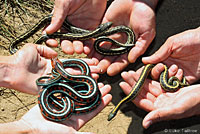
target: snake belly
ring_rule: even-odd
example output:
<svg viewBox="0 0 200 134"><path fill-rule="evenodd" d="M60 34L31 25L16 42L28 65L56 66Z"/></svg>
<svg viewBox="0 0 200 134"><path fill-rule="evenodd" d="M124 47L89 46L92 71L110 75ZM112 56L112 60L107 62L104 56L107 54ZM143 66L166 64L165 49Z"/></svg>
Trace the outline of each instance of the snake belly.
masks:
<svg viewBox="0 0 200 134"><path fill-rule="evenodd" d="M52 73L54 73L50 76L43 76L36 81L36 85L43 86L41 90L40 91L38 98L38 103L42 114L45 118L56 122L65 120L69 119L71 115L76 114L81 114L90 112L97 108L101 103L101 94L96 83L94 79L91 78L90 74L90 70L87 64L83 61L79 59L67 59L62 61L62 62L56 58L52 60ZM82 73L79 75L73 75L69 73L64 69L67 67L76 67L80 69Z"/></svg>
<svg viewBox="0 0 200 134"><path fill-rule="evenodd" d="M135 99L142 88L144 84L144 83L148 76L154 66L153 64L147 64L143 69L140 76L138 80L134 86L129 94L118 103L115 107L110 113L107 120L109 121L113 119L116 115L118 111L123 104L133 100ZM166 65L164 65L165 70L161 73L160 78L160 84L163 90L167 92L174 92L181 88L190 85L187 82L185 76L181 82L177 77L173 76L168 79L168 69Z"/></svg>

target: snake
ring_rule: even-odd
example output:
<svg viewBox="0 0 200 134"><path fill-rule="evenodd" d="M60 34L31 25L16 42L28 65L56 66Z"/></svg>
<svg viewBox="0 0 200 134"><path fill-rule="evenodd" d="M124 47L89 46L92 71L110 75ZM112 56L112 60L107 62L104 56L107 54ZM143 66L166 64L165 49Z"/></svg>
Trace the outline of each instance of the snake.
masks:
<svg viewBox="0 0 200 134"><path fill-rule="evenodd" d="M101 24L94 30L93 31L80 28L77 27L71 24L66 18L62 26L63 27L69 32L65 33L61 32L56 32L52 34L48 34L46 33L39 37L34 43L37 44L41 44L47 40L50 39L54 39L58 38L70 40L82 40L95 39L94 43L94 47L97 52L102 55L108 56L112 56L119 55L126 53L135 45L135 35L132 29L126 26L122 25L114 27L112 27L113 22L108 22ZM17 52L17 47L20 43L24 41L33 35L43 27L51 22L52 14L51 14L44 17L40 20L28 31L27 31L12 41L9 46L9 50L11 54L13 54ZM108 37L109 36L117 33L125 33L127 36L127 40L125 43L121 43ZM116 46L116 47L108 49L100 46L102 41L106 41L111 43Z"/></svg>
<svg viewBox="0 0 200 134"><path fill-rule="evenodd" d="M80 59L66 59L62 61L61 61L57 58L52 58L51 61L52 66L52 70L51 75L49 73L48 76L43 76L37 79L36 82L37 85L42 87L39 93L38 97L38 101L39 107L43 116L47 119L53 121L58 122L62 121L67 120L73 115L82 114L90 112L96 109L101 103L101 94L99 90L96 82L90 75L90 69L86 62ZM81 73L80 75L73 75L69 73L64 69L68 67L75 67L79 69L80 69Z"/></svg>
<svg viewBox="0 0 200 134"><path fill-rule="evenodd" d="M133 87L130 93L119 102L113 109L109 114L107 120L109 121L113 119L116 115L121 106L126 103L135 99L143 87L144 83L152 69L155 65L153 64L147 64L143 69L138 80L134 86ZM189 85L186 80L185 76L184 76L182 81L180 81L177 77L173 76L168 79L168 69L166 65L164 65L164 72L163 70L160 76L160 84L163 90L167 92L174 92L181 88Z"/></svg>

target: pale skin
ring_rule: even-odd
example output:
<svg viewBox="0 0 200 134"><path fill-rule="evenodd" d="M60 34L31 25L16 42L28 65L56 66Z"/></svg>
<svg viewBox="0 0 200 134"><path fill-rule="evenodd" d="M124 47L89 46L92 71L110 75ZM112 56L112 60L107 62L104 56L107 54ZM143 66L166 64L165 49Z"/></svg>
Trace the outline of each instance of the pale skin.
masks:
<svg viewBox="0 0 200 134"><path fill-rule="evenodd" d="M22 92L37 95L40 88L36 86L35 80L41 76L46 74L50 72L51 68L50 60L46 58L52 58L58 55L57 53L51 49L47 47L33 44L27 44L13 56L0 56L0 69L2 73L0 75L0 86L5 87L12 88ZM8 123L0 124L0 133L42 133L40 134L49 133L54 133L52 134L59 133L80 133L82 132L77 132L83 125L95 116L111 101L112 97L110 94L108 94L111 89L110 85L105 85L99 82L98 85L102 95L102 103L97 109L92 112L82 115L76 116L72 116L69 120L59 123L52 122L44 119L40 112L38 105L37 105L30 110L18 121ZM89 65L91 70L92 76L96 81L98 77L98 72L100 71L97 67L93 66L94 62L88 59L84 59ZM68 71L73 74L80 74L80 70L75 70L69 67Z"/></svg>
<svg viewBox="0 0 200 134"><path fill-rule="evenodd" d="M14 55L10 56L1 56L0 59L0 69L5 73L1 73L0 76L1 82L0 80L0 85L9 88L14 88L19 91L35 95L39 93L38 92L40 88L35 84L36 79L50 72L51 72L51 64L50 59L45 59L48 58L52 58L58 55L57 54L57 53L51 49L45 46L31 44L27 44L19 51ZM97 79L98 78L98 74L97 74L100 70L100 69L96 67L93 61L88 59L84 59L90 66L93 78ZM80 72L77 70L71 70L71 69L68 71L72 71L74 74ZM29 81L28 83L24 81Z"/></svg>
<svg viewBox="0 0 200 134"><path fill-rule="evenodd" d="M120 55L122 56L106 57L102 56L95 52L92 43L87 41L83 42L76 41L70 42L66 40L62 41L61 46L64 52L68 54L77 53L83 53L83 52L93 59L97 66L101 69L101 73L107 72L108 75L113 76L117 74L125 68L129 63L129 62L133 63L139 56L143 54L155 36L155 15L154 10L157 4L157 0L145 1L147 0L115 0L104 14L106 0L100 1L99 5L94 9L97 0L86 0L82 6L78 6L77 2L76 10L70 7L74 4L69 3L74 3L78 0L56 0L55 3L54 14L54 18L52 21L50 26L45 29L46 33L51 33L55 32L62 23L64 17L68 16L72 23L77 26L82 27L88 29L92 29L98 26L98 24L107 22L111 21L115 24L112 26L123 25L128 26L133 29L136 35L136 41L135 45L128 54ZM122 41L126 41L126 36L116 35L111 38ZM49 40L47 43L51 46L57 46L58 44L53 40ZM81 12L82 10L88 12ZM89 24L94 23L93 26ZM98 12L95 11L98 9Z"/></svg>
<svg viewBox="0 0 200 134"><path fill-rule="evenodd" d="M99 86L102 96L102 102L100 106L92 112L86 114L78 115L74 115L69 118L71 119L58 123L46 120L41 114L40 110L37 104L36 106L35 106L24 115L20 120L13 122L8 123L0 124L0 133L9 134L14 134L12 133L18 134L22 133L39 134L93 134L90 132L78 132L78 131L83 125L94 117L111 101L112 97L108 92L112 89L109 85L103 85L102 82Z"/></svg>
<svg viewBox="0 0 200 134"><path fill-rule="evenodd" d="M95 29L100 23L102 19L104 12L106 8L106 4L107 0L59 0L55 0L55 3L53 13L53 17L50 25L45 29L46 33L50 34L55 32L59 29L61 28L63 22L67 15L67 17L68 21L74 25L78 27L86 29L91 30ZM72 54L75 52L79 54L84 52L87 53L90 51L88 47L83 47L83 42L79 41L74 41L72 42L68 40L63 40L60 45L63 51L64 52L68 54ZM58 46L58 45L57 41L51 39L46 42L51 46Z"/></svg>
<svg viewBox="0 0 200 134"><path fill-rule="evenodd" d="M139 107L149 112L143 120L143 124L144 128L148 128L152 124L164 120L179 119L189 117L200 114L199 110L200 106L200 84L192 85L181 89L176 92L172 93L167 93L162 90L159 83L157 81L161 72L163 71L163 64L157 64L153 69L151 73L152 77L156 80L151 80L147 79L143 88L140 93L137 97L133 102ZM200 27L195 29L189 30L173 36L169 38L157 52L151 56L143 58L143 62L146 64L151 63L151 64L155 63L162 62L170 66L169 71L169 76L176 76L181 80L184 74L186 77L187 81L191 84L200 79L199 72L199 67L200 69L199 63L200 59L199 57L200 49L199 44L200 46ZM135 83L138 79L141 72L141 68L135 72L131 71L122 73L122 76L125 82L120 83L122 90L127 94L130 92L131 88Z"/></svg>
<svg viewBox="0 0 200 134"><path fill-rule="evenodd" d="M159 50L152 55L148 57L144 57L142 60L144 64L152 64L162 62L168 65L169 66L173 64L176 64L179 68L183 69L184 73L184 74L189 82L192 83L193 83L200 79L200 68L199 64L200 58L200 46L199 48L200 42L200 27L198 27L198 28L185 31L181 33L175 35L168 38L164 44L163 44Z"/></svg>

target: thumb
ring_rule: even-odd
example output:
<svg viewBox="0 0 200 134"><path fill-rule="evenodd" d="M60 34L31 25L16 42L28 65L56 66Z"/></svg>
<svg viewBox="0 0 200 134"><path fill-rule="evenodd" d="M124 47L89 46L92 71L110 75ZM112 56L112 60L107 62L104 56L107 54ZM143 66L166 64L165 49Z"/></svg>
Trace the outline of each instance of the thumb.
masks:
<svg viewBox="0 0 200 134"><path fill-rule="evenodd" d="M52 58L57 56L57 52L56 52L52 49L46 46L42 45L37 45L36 47L39 54L43 57L48 58Z"/></svg>
<svg viewBox="0 0 200 134"><path fill-rule="evenodd" d="M51 34L57 31L62 25L67 15L69 7L69 1L67 0L56 0L55 3L54 9L53 12L53 16L51 20L51 24L45 29L46 33Z"/></svg>
<svg viewBox="0 0 200 134"><path fill-rule="evenodd" d="M145 129L146 127L146 129L151 125L154 123L165 120L170 119L172 119L172 115L170 111L172 111L168 108L161 108L163 109L159 109L152 111L146 115L144 119L142 124Z"/></svg>
<svg viewBox="0 0 200 134"><path fill-rule="evenodd" d="M160 50L158 50L152 55L148 57L143 57L142 60L144 64L153 64L164 61L165 60L171 55L172 51L171 45L166 41L159 49Z"/></svg>

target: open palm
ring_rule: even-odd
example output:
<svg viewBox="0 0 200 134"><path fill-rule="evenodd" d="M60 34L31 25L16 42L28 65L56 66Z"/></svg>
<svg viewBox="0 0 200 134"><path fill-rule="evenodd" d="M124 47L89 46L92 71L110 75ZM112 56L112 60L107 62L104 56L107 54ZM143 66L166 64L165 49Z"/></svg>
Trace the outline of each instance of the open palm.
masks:
<svg viewBox="0 0 200 134"><path fill-rule="evenodd" d="M200 85L189 86L184 88L182 88L176 92L169 93L162 90L160 85L159 82L153 80L147 79L145 82L144 86L139 94L133 101L137 106L149 112L146 116L143 121L143 126L146 128L150 126L152 124L159 121L166 120L177 119L189 117L195 115L200 114L198 108L199 110L200 99L198 99L200 95L200 90L199 92ZM141 70L140 70L136 72L133 71L125 72L121 75L125 81L125 82L120 83L120 85L123 91L127 94L129 93L134 85L138 79L140 75Z"/></svg>
<svg viewBox="0 0 200 134"><path fill-rule="evenodd" d="M62 24L66 17L67 16L68 21L74 25L78 27L90 30L93 30L101 23L104 12L105 12L107 0L60 0L56 0L53 13L53 17L51 23L45 30L48 34L55 32L61 28ZM69 54L73 54L74 52L79 53L79 54L84 52L87 53L88 49L89 48L83 46L83 42L79 41L74 41L72 42L68 40L63 40L61 43L62 50L66 53ZM51 46L56 46L58 45L57 41L53 40L48 40L47 43Z"/></svg>
<svg viewBox="0 0 200 134"><path fill-rule="evenodd" d="M112 76L115 75L124 69L129 63L129 62L133 63L139 56L143 54L153 39L155 35L155 16L153 8L146 3L141 0L138 1L134 0L115 0L110 6L106 12L104 16L103 23L110 21L113 22L113 26L124 25L129 27L134 31L136 35L136 39L135 46L130 50L129 54L125 54L118 56L110 57L106 56L106 57L100 55L94 51L93 52L93 53L89 55L94 58L98 64L98 66L102 69L102 73L107 71L108 75ZM120 34L121 35L117 34L111 37L114 39L117 39L118 41L123 42L127 40L127 37Z"/></svg>
<svg viewBox="0 0 200 134"><path fill-rule="evenodd" d="M163 62L168 65L176 64L179 68L183 69L185 75L188 82L192 83L196 81L200 78L200 65L199 67L200 59L200 46L199 48L200 42L200 37L199 39L200 33L200 28L196 28L198 29L189 30L170 37L169 37L159 50L154 54L152 56L143 58L143 62L146 64L150 63L154 63Z"/></svg>
<svg viewBox="0 0 200 134"><path fill-rule="evenodd" d="M9 80L10 80L10 84L5 85L8 88L12 88L25 93L34 94L38 94L39 88L36 84L36 79L51 72L52 66L49 58L52 58L58 55L57 54L53 49L47 47L47 46L31 44L29 44L31 43L27 44L15 54L11 56L11 72ZM99 77L97 73L100 71L95 65L93 61L88 59L84 59L85 61L90 67L92 77L96 80ZM76 70L72 68L66 68L73 74L80 74L80 70Z"/></svg>
<svg viewBox="0 0 200 134"><path fill-rule="evenodd" d="M77 132L83 125L94 117L111 101L112 97L110 94L108 94L111 89L112 88L108 85L99 84L99 88L101 92L102 96L102 102L98 108L93 111L92 112L79 115L72 115L69 120L63 121L59 123L54 122L46 120L41 114L40 110L38 105L37 105L34 107L23 116L19 122L22 125L28 126L28 128L30 128L31 133L35 133L48 134L52 133L53 134L69 134L82 133L86 134L83 132Z"/></svg>

